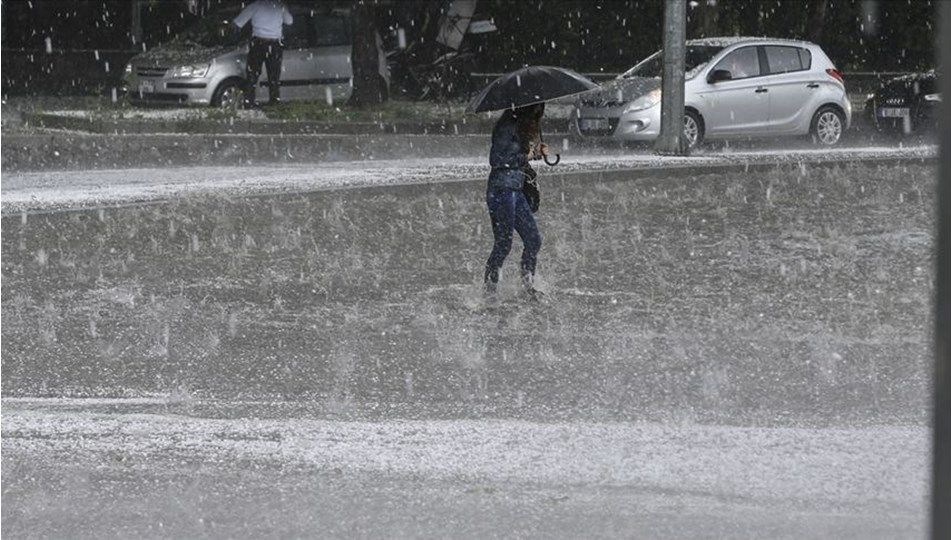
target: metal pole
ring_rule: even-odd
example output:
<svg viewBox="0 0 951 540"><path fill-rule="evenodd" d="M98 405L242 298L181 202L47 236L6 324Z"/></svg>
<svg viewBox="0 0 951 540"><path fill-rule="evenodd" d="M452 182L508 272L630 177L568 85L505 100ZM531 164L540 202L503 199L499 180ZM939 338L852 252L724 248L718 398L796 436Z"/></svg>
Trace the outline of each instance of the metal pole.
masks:
<svg viewBox="0 0 951 540"><path fill-rule="evenodd" d="M934 314L935 320L934 347L935 353L933 431L933 459L931 535L934 540L951 538L951 107L946 101L941 105L940 142L940 167L937 185L937 227L935 301ZM944 76L940 80L942 96L951 97L951 85L947 77L951 53L951 3L941 1L939 10L938 57Z"/></svg>
<svg viewBox="0 0 951 540"><path fill-rule="evenodd" d="M686 24L686 0L665 0L663 51L663 61L660 134L655 144L655 151L660 154L675 155L683 155L687 152L682 142L684 103L684 67Z"/></svg>

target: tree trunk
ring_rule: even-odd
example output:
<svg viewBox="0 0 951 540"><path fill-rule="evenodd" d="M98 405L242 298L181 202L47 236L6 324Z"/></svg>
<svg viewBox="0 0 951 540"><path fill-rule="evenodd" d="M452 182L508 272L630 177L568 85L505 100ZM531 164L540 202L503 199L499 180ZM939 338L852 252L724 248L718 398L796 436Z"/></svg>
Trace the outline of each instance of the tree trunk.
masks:
<svg viewBox="0 0 951 540"><path fill-rule="evenodd" d="M353 42L351 58L352 74L352 92L348 105L355 107L363 107L379 104L384 101L384 94L379 73L379 62L377 44L377 35L375 13L376 0L360 0L355 3L352 13L352 28Z"/></svg>
<svg viewBox="0 0 951 540"><path fill-rule="evenodd" d="M720 35L717 29L718 7L718 0L700 0L696 10L697 23L694 27L695 31L694 35L699 38L710 37L714 37Z"/></svg>
<svg viewBox="0 0 951 540"><path fill-rule="evenodd" d="M808 37L809 41L819 44L822 38L825 24L826 17L828 12L828 0L816 0L812 3L811 7L807 31L806 33Z"/></svg>
<svg viewBox="0 0 951 540"><path fill-rule="evenodd" d="M686 4L683 0L665 0L663 48L663 61L660 134L655 144L655 151L660 154L671 155L687 155L686 147L683 141L684 91L685 76L684 69L685 58Z"/></svg>
<svg viewBox="0 0 951 540"><path fill-rule="evenodd" d="M141 14L142 5L140 0L133 0L131 3L131 22L130 33L133 44L139 45L143 39L143 32Z"/></svg>

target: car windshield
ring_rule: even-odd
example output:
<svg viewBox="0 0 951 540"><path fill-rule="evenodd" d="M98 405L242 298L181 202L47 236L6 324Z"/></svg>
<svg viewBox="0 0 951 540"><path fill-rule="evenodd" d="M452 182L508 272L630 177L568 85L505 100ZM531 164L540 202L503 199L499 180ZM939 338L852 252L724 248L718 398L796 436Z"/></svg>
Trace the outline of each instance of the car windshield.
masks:
<svg viewBox="0 0 951 540"><path fill-rule="evenodd" d="M231 21L237 13L228 11L215 14L201 19L173 39L172 43L183 45L195 44L206 47L230 46L238 44L242 38L242 34Z"/></svg>
<svg viewBox="0 0 951 540"><path fill-rule="evenodd" d="M688 79L692 77L698 70L704 66L718 53L723 50L723 46L695 45L686 47L685 56L685 71ZM622 75L623 78L641 77L646 78L660 78L662 73L663 60L662 51L658 51Z"/></svg>

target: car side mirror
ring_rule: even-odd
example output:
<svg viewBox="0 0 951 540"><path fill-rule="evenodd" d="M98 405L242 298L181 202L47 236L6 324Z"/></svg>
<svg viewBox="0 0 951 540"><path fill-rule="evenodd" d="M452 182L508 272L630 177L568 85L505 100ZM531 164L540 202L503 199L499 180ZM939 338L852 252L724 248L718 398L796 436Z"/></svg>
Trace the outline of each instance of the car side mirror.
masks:
<svg viewBox="0 0 951 540"><path fill-rule="evenodd" d="M715 69L708 75L707 80L708 83L712 84L723 81L730 80L733 78L731 72L728 70L719 69Z"/></svg>

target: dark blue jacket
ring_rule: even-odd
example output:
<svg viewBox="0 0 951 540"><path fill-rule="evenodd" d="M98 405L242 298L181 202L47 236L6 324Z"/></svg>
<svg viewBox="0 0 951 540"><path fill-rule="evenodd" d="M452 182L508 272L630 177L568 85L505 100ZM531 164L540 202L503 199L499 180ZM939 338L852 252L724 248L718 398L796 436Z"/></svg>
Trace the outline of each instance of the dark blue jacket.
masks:
<svg viewBox="0 0 951 540"><path fill-rule="evenodd" d="M489 159L492 170L488 179L488 189L506 189L521 190L526 176L523 170L529 168L527 144L520 140L517 128L517 117L508 109L494 126L492 137L492 142Z"/></svg>

